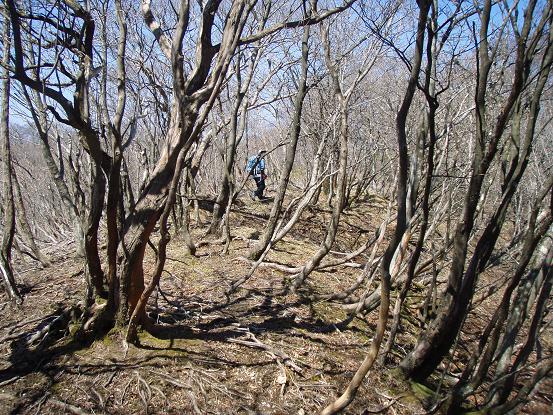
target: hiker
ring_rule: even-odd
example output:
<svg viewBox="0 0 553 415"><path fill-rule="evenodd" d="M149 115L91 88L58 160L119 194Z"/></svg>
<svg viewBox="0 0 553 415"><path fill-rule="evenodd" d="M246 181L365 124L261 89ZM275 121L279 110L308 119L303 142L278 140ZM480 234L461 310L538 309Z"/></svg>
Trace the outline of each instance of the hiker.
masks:
<svg viewBox="0 0 553 415"><path fill-rule="evenodd" d="M267 177L265 173L265 162L264 157L267 152L264 150L260 150L257 155L250 156L247 163L246 171L252 176L256 183L257 188L251 195L252 199L255 199L256 195L260 201L265 199L265 197L263 194L265 187L265 178Z"/></svg>

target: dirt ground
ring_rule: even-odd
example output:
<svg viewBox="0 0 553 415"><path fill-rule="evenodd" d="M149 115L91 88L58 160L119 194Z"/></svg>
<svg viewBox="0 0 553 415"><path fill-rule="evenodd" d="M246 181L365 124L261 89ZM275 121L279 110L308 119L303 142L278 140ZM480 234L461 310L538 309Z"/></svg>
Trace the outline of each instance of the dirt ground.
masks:
<svg viewBox="0 0 553 415"><path fill-rule="evenodd" d="M1 296L0 308L3 318L0 323L0 413L37 414L311 414L319 411L343 390L365 355L376 325L376 313L356 318L345 328L337 326L347 315L338 304L309 300L313 294L327 294L342 290L356 280L362 268L340 266L314 273L299 294L284 293L284 284L289 275L273 268L261 267L236 293L227 298L225 292L232 282L247 274L252 265L242 257L265 222L256 215L268 213L270 206L247 200L232 215L232 241L228 255L222 255L223 245L213 242L199 248L195 258L185 255L177 236L170 244L165 271L159 288L152 296L148 311L157 322L168 327L154 336L141 331L139 346L124 347L122 333L114 329L101 340L91 340L86 344L73 342L69 334L52 336L41 330L58 317L63 309L83 298L84 280L81 261L72 256L70 247L49 253L55 258L53 266L40 270L24 260L16 263L17 277L24 287L25 301L21 307L14 307ZM345 413L425 414L426 410L391 368L375 367L367 377L355 400ZM288 266L297 266L310 257L321 241L328 212L313 211L269 256L269 261ZM373 235L385 212L384 203L373 201L357 205L343 217L335 252L350 252ZM399 334L397 351L409 347L417 340L407 329ZM152 252L148 249L146 273L154 266ZM197 242L206 227L192 229ZM366 257L362 255L354 260L361 264Z"/></svg>

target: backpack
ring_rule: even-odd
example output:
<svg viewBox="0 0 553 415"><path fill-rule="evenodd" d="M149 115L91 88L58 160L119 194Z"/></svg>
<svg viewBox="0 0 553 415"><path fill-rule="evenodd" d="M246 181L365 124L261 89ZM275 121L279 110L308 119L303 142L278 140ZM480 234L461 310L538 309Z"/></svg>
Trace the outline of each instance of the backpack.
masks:
<svg viewBox="0 0 553 415"><path fill-rule="evenodd" d="M246 173L253 174L253 170L255 166L258 161L258 157L256 156L251 156L248 160L247 162L246 169L245 168Z"/></svg>

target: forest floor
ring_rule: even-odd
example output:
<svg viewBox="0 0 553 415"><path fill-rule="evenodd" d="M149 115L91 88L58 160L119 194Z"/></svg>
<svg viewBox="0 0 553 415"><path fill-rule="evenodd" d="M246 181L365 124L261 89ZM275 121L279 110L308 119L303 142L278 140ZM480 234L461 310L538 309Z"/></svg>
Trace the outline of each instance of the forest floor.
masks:
<svg viewBox="0 0 553 415"><path fill-rule="evenodd" d="M356 318L346 327L337 327L348 315L338 304L311 300L315 294L322 295L342 291L356 280L363 268L340 266L312 274L304 288L296 295L283 290L288 274L263 266L227 300L225 293L231 283L247 274L252 264L242 257L263 228L264 219L258 216L269 213L270 204L243 200L232 216L232 242L227 255L222 255L222 244L213 243L200 247L196 257L186 256L178 237L171 242L163 278L149 305L149 315L168 328L154 336L141 331L139 346L124 347L121 332L114 330L104 337L84 344L71 341L71 336L50 336L44 331L66 307L82 299L84 286L82 261L73 257L69 249L56 252L53 266L40 270L23 261L16 263L17 277L24 287L25 301L20 308L6 302L0 301L0 413L42 414L59 413L90 414L316 414L344 389L364 357L376 326L377 312ZM423 414L428 411L393 371L376 367L367 377L347 413ZM308 259L322 239L329 213L322 209L310 212L268 256L270 262L293 267ZM334 252L350 252L373 236L385 214L386 203L374 199L357 204L343 216ZM416 339L407 328L399 333L396 350L411 348ZM146 260L146 276L153 267L154 256L149 248ZM192 229L196 241L205 231L205 226ZM416 325L418 313L413 308L411 319ZM361 265L365 256L354 259Z"/></svg>

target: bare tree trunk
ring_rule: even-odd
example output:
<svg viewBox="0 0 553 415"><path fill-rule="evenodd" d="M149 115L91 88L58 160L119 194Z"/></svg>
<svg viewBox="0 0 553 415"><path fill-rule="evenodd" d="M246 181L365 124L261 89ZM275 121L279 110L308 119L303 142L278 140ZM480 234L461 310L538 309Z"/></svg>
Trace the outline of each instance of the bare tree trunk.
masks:
<svg viewBox="0 0 553 415"><path fill-rule="evenodd" d="M196 247L193 241L192 236L190 232L190 202L188 198L183 196L181 202L182 208L182 212L180 212L181 218L180 217L181 222L178 231L179 235L183 238L185 252L189 255L195 255L196 251ZM187 193L189 188L193 192L193 183L194 179L192 176L191 169L186 168L184 171L184 185L183 185L185 194Z"/></svg>
<svg viewBox="0 0 553 415"><path fill-rule="evenodd" d="M317 251L311 259L303 265L299 273L293 277L292 291L297 291L311 273L321 262L333 246L338 228L340 218L345 194L345 183L347 171L347 112L347 108L341 108L340 125L340 153L337 183L337 191L333 202L332 211L326 231L325 238Z"/></svg>
<svg viewBox="0 0 553 415"><path fill-rule="evenodd" d="M553 266L550 265L553 260L553 250L549 250L549 252L541 272L543 273L543 282L535 307L534 315L531 321L526 340L518 354L506 379L502 380L500 387L495 391L493 404L503 404L508 400L509 396L512 391L520 369L527 361L535 347L539 329L542 321L545 307L548 300L551 294L553 286ZM553 358L549 357L548 361L553 361Z"/></svg>
<svg viewBox="0 0 553 415"><path fill-rule="evenodd" d="M536 198L528 223L527 229L524 237L524 243L517 267L508 285L503 294L502 299L498 307L481 336L478 346L467 363L460 379L453 390L447 404L449 413L455 413L459 408L464 398L482 384L496 354L498 354L498 364L495 371L496 385L490 389L489 395L493 395L502 383L499 381L505 373L511 360L512 347L525 315L523 310L528 302L524 294L525 288L531 286L534 282L532 277L537 274L537 270L531 270L525 281L520 285L527 266L534 254L535 248L548 230L552 222L551 211L537 223L538 216L543 198L549 193L553 180L553 176L540 196ZM519 286L519 294L515 300L512 308L509 312L513 292ZM502 344L498 350L498 344L503 326L506 322L507 327L504 332ZM542 258L535 259L539 264L537 268L541 267Z"/></svg>
<svg viewBox="0 0 553 415"><path fill-rule="evenodd" d="M232 189L237 187L235 183L229 183L233 178L233 172L237 147L243 138L246 127L249 100L248 97L249 89L262 56L263 48L258 41L254 47L253 51L248 51L253 54L249 59L249 63L246 76L243 81L242 76L241 61L244 60L246 55L242 52L236 53L235 74L237 82L236 93L230 117L230 122L229 141L226 145L226 151L223 159L225 168L221 177L221 182L220 191L215 203L212 219L208 233L213 234L217 233L221 225L221 220L229 208L227 204L234 203L235 196ZM264 29L268 20L271 7L264 6L259 19L259 25L260 31Z"/></svg>
<svg viewBox="0 0 553 415"><path fill-rule="evenodd" d="M150 282L146 289L142 291L130 318L127 331L126 338L126 342L135 342L137 339L137 327L142 321L145 310L146 304L150 296L159 283L162 274L166 259L166 249L170 239L170 235L168 227L168 220L171 210L174 205L180 177L183 166L184 157L186 153L183 149L178 157L165 204L160 220L160 239L158 243L157 256L156 263L152 277Z"/></svg>
<svg viewBox="0 0 553 415"><path fill-rule="evenodd" d="M76 252L77 256L81 257L85 257L85 251L83 225L83 220L81 217L84 213L83 201L78 201L79 196L71 194L65 179L64 161L60 152L59 163L60 167L58 168L53 156L49 141L48 124L45 112L46 110L37 92L32 90L32 99L24 85L22 86L23 93L32 115L35 126L39 135L43 158L64 206L70 214L73 223L75 243L77 247ZM74 180L74 173L70 155L69 165L70 170L70 180ZM59 135L57 138L59 144Z"/></svg>
<svg viewBox="0 0 553 415"><path fill-rule="evenodd" d="M522 386L514 398L497 407L488 410L490 415L501 415L510 413L518 407L528 401L539 385L541 381L551 378L551 374L553 371L553 359L549 358L542 361L537 366L533 376L526 382Z"/></svg>
<svg viewBox="0 0 553 415"><path fill-rule="evenodd" d="M10 76L7 67L9 63L10 52L10 23L7 17L4 17L2 38L3 42L2 73L1 111L0 118L0 136L1 144L0 153L2 157L2 168L4 179L4 187L3 191L4 199L4 206L3 229L0 254L0 270L2 274L2 281L5 289L10 299L18 304L22 304L22 298L16 285L11 264L11 254L15 230L15 218L14 197L12 181L12 173L9 128L9 107L10 85Z"/></svg>
<svg viewBox="0 0 553 415"><path fill-rule="evenodd" d="M122 124L126 103L126 69L125 62L127 31L126 17L120 0L115 0L116 17L119 29L119 34L117 54L117 105L111 121L105 120L108 127L108 136L111 140L112 160L108 176L108 192L106 206L106 218L108 239L107 246L108 271L107 273L109 318L114 319L121 288L117 276L117 252L123 225L124 215L124 200L122 176L122 168L124 164L122 142ZM105 106L106 119L108 114L107 105Z"/></svg>
<svg viewBox="0 0 553 415"><path fill-rule="evenodd" d="M192 13L187 0L181 1L177 22L170 38L154 17L150 0L142 0L141 9L145 23L171 67L173 97L171 105L163 111L169 112L169 127L155 167L136 199L136 204L122 223L117 223L123 215L120 174L122 160L121 125L125 104L125 26L123 5L116 1L117 22L120 30L117 58L117 101L113 118L106 117L108 105L99 124L91 117L89 91L91 81L96 75L94 46L96 22L90 9L77 2L68 2L52 5L52 18L41 15L37 17L46 27L39 35L50 36L57 46L58 34L71 46L52 63L51 79L55 79L58 73L69 82L70 88L58 79L58 83L42 79L43 73L35 68L43 68L45 63L41 54L35 54L39 61L30 65L28 60L29 46L43 40L27 29L27 21L36 19L13 0L6 1L13 28L13 78L54 104L47 107L56 120L78 131L81 148L90 156L90 208L84 221L87 276L87 304L92 304L95 294L102 292L104 278L98 245L99 222L103 212L107 177L108 269L111 293L114 289L116 263L120 295L118 299L110 299L112 307L102 307L113 313L117 312L117 322L126 325L131 317L135 326L144 322L144 307L137 304L146 304L150 291L144 291L143 259L146 245L160 217L165 225L174 204L172 183L180 179L179 157L186 159L191 148L196 142L214 102L227 78L228 69L239 44L251 44L283 29L315 24L330 16L351 6L355 0L349 0L341 6L324 12L312 19L278 23L267 29L255 30L242 38L245 25L256 4L256 0L236 0L229 7L220 0L208 1L199 6L199 14ZM196 36L196 46L191 68L183 52L185 40L188 35ZM70 28L59 24L58 19L60 8L66 21L71 21ZM112 156L102 148L107 139L111 139ZM65 96L62 87L73 92L72 100ZM188 23L192 16L198 24L193 30ZM222 33L211 33L219 28L219 23L223 24ZM159 257L159 262L163 268L163 258Z"/></svg>
<svg viewBox="0 0 553 415"><path fill-rule="evenodd" d="M12 180L13 180L17 222L18 227L22 237L24 238L25 244L29 248L31 256L35 258L44 267L51 265L49 260L45 254L40 250L36 244L35 239L27 218L26 209L23 200L20 186L17 174L13 170Z"/></svg>
<svg viewBox="0 0 553 415"><path fill-rule="evenodd" d="M211 142L216 137L215 128L213 128L211 133L204 138L196 149L193 156L189 167L184 170L184 176L183 191L185 195L191 194L193 198L194 212L196 219L196 226L201 226L201 220L199 212L199 204L196 195L196 185L195 180L201 164L202 159ZM195 256L197 248L190 232L190 208L191 202L188 196L184 196L182 202L183 207L182 210L181 226L178 231L182 238L184 243L184 248L186 253Z"/></svg>
<svg viewBox="0 0 553 415"><path fill-rule="evenodd" d="M241 91L240 74L240 61L236 65L238 81L237 92L233 109L231 115L229 141L226 145L226 151L223 158L224 169L222 173L219 194L216 199L211 223L207 233L216 234L219 230L221 224L221 220L226 210L231 194L230 188L231 186L230 182L235 161L235 157L238 138L237 136L238 130L238 126L239 110L245 94Z"/></svg>
<svg viewBox="0 0 553 415"><path fill-rule="evenodd" d="M488 137L486 122L486 92L489 73L493 59L490 58L487 41L491 6L491 1L487 1L482 13L482 24L480 34L478 81L476 93L477 127L477 142L473 159L473 169L465 201L463 219L458 225L455 233L453 258L448 280L448 286L443 298L439 314L419 340L413 351L402 361L400 367L410 377L416 380L424 380L434 371L452 346L463 323L478 275L484 269L499 235L509 203L527 164L528 151L534 135L534 127L539 110L539 102L551 65L551 38L541 64L541 68L532 97L526 134L527 149L521 151L521 159L513 165L510 175L504 186L501 202L495 211L479 239L466 272L465 265L469 238L473 227L481 190L488 169L497 152L499 142L512 115L512 109L523 91L528 74L525 68L530 64L535 56L534 41L528 44L535 1L530 1L526 11L524 29L519 35L515 74L510 94L498 117L491 138ZM542 36L542 27L535 29L534 40Z"/></svg>
<svg viewBox="0 0 553 415"><path fill-rule="evenodd" d="M274 200L268 221L258 243L251 248L247 255L249 259L257 260L265 250L272 238L280 215L295 157L297 145L301 129L301 116L305 97L307 93L306 85L307 81L308 57L309 26L305 26L302 39L301 49L302 53L300 74L298 82L298 90L295 98L293 119L290 129L290 140L286 147L286 152L284 166L277 189L277 194ZM308 16L313 12L310 9Z"/></svg>
<svg viewBox="0 0 553 415"><path fill-rule="evenodd" d="M408 171L408 152L406 132L406 122L416 88L421 67L427 16L430 8L430 1L418 1L419 11L416 41L416 47L409 80L404 97L396 118L396 127L398 144L399 162L398 195L397 194L398 210L394 234L386 249L380 264L381 284L380 309L376 331L366 356L342 395L323 410L322 415L336 414L349 405L354 398L365 377L374 364L383 339L388 319L390 288L391 282L390 267L394 254L404 235L406 228L406 214Z"/></svg>
<svg viewBox="0 0 553 415"><path fill-rule="evenodd" d="M339 75L339 70L331 55L331 51L328 36L328 27L321 26L321 36L324 50L325 62L331 76L334 96L339 104L339 141L338 172L331 192L332 212L326 231L325 238L317 251L310 260L303 265L299 273L295 275L291 287L293 291L297 291L314 269L318 267L324 257L328 254L334 243L339 224L340 218L345 202L347 180L348 150L348 105L353 92L373 67L376 57L371 57L363 62L362 68L346 90ZM330 183L334 183L334 174L329 177Z"/></svg>
<svg viewBox="0 0 553 415"><path fill-rule="evenodd" d="M427 232L430 209L429 201L432 188L434 169L434 152L437 140L436 127L436 112L438 107L435 86L435 79L438 49L436 37L438 13L437 7L432 7L432 18L428 24L426 78L424 88L428 109L417 143L417 153L415 159L423 158L418 152L424 152L424 148L428 147L426 161L426 175L421 206L422 216L417 242L413 253L410 259L406 279L396 301L393 314L393 320L386 345L381 356L381 363L385 362L386 357L392 348L400 321L401 310L415 276L416 268L422 252ZM412 183L407 196L407 214L411 222L414 214L417 197L418 178L412 175ZM427 135L429 139L428 146L426 141ZM446 38L442 38L442 45ZM414 227L413 222L409 226Z"/></svg>
<svg viewBox="0 0 553 415"><path fill-rule="evenodd" d="M498 365L496 370L494 386L489 393L491 407L506 402L513 388L519 369L527 360L531 352L534 348L540 321L543 315L545 302L551 291L551 285L553 281L553 268L550 264L553 260L553 247L549 245L549 249L539 269L533 270L524 285L533 285L538 293L541 284L541 293L537 301L530 301L523 289L527 287L520 287L520 294L514 299L513 310L507 322L508 326L498 354ZM522 308L535 304L534 320L528 333L527 341L512 363L514 343L518 330L522 324L521 320L525 315Z"/></svg>
<svg viewBox="0 0 553 415"><path fill-rule="evenodd" d="M188 2L182 1L179 13L179 19L171 48L167 43L167 38L158 39L163 51L171 60L173 68L174 98L171 111L171 123L167 140L168 144L161 155L157 165L137 204L135 212L127 219L119 251L125 256L119 268L121 283L121 292L118 316L117 320L120 325L125 325L132 316L144 290L143 260L145 248L149 237L165 209L172 210L174 200L167 206L167 197L171 183L174 178L175 170L180 153L186 156L193 143L197 140L201 127L205 121L221 88L226 73L248 16L254 4L234 3L229 12L223 32L220 48L215 65L211 65L216 53L211 44L210 32L213 26L215 11L219 8L220 1L216 1L203 9L203 30L209 31L198 39L197 67L189 79L185 81L182 63L182 41L188 22ZM149 2L142 10L146 22L152 31L158 26L149 8ZM139 315L132 318L136 324L141 324L145 316L143 310L138 309ZM180 169L176 181L180 178Z"/></svg>

